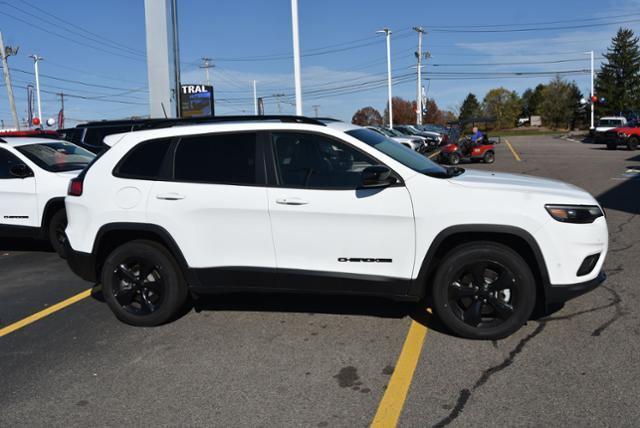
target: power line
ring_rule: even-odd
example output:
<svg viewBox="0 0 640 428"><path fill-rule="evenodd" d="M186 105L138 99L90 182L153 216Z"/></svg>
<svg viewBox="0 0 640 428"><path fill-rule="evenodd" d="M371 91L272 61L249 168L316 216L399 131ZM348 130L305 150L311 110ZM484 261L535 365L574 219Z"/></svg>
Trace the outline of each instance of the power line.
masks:
<svg viewBox="0 0 640 428"><path fill-rule="evenodd" d="M567 26L545 27L515 28L517 29L447 29L443 28L437 29L431 29L433 32L448 33L501 33L524 32L537 32L548 31L563 30L587 28L633 23L640 22L640 19L635 19L633 20L627 20L611 22L586 24Z"/></svg>
<svg viewBox="0 0 640 428"><path fill-rule="evenodd" d="M40 74L40 77L80 85L90 87L94 87L98 88L115 90L122 91L132 91L147 92L147 89L141 88L127 88L104 85L89 83L77 80L63 78L46 74ZM17 68L12 68L12 70L21 73L31 75L35 73Z"/></svg>
<svg viewBox="0 0 640 428"><path fill-rule="evenodd" d="M633 14L613 15L597 17L564 20L540 22L534 22L515 24L493 24L477 25L475 24L454 26L432 25L428 27L435 29L460 28L468 28L471 26L475 28L507 27L527 26L538 25L551 25L569 23L591 21L597 21L607 19L628 18L632 16L640 16L640 14L637 13Z"/></svg>

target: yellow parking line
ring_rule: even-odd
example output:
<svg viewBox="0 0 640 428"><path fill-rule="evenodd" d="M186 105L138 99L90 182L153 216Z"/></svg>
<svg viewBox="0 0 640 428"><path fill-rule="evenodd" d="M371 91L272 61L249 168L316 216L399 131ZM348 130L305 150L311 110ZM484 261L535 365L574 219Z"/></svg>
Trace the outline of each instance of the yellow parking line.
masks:
<svg viewBox="0 0 640 428"><path fill-rule="evenodd" d="M5 327L0 330L0 338L22 328L62 309L88 297L91 295L92 289L88 289L69 298L23 319Z"/></svg>
<svg viewBox="0 0 640 428"><path fill-rule="evenodd" d="M518 153L514 148L509 141L505 139L505 142L512 153L515 159L519 162L521 161L521 159Z"/></svg>
<svg viewBox="0 0 640 428"><path fill-rule="evenodd" d="M425 326L413 320L393 373L384 395L380 403L373 421L371 425L372 428L379 428L396 427L398 423L421 352L426 334L428 330Z"/></svg>
<svg viewBox="0 0 640 428"><path fill-rule="evenodd" d="M442 151L438 150L432 154L427 157L430 159L431 159L440 154L440 152Z"/></svg>

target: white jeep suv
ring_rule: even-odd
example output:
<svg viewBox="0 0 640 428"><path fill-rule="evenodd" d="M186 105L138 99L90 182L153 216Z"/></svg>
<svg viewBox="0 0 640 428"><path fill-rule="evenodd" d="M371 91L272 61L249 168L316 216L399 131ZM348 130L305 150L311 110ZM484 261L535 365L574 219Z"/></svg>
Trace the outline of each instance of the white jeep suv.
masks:
<svg viewBox="0 0 640 428"><path fill-rule="evenodd" d="M148 326L172 320L190 294L247 291L325 293L385 296L414 302L430 296L436 313L452 331L467 338L502 338L517 330L530 316L535 305L562 302L596 287L604 278L602 267L608 247L607 227L601 207L588 192L559 181L523 176L443 167L373 131L340 122L324 124L313 119L294 117L245 118L203 125L170 127L109 136L104 141L111 148L71 183L66 203L69 220L67 248L70 267L84 279L101 282L105 299L118 318L130 324Z"/></svg>
<svg viewBox="0 0 640 428"><path fill-rule="evenodd" d="M55 133L23 131L0 133L0 237L24 237L48 239L55 250L62 255L65 236L66 218L64 199L70 179L76 177L89 163L95 155L71 143L54 139Z"/></svg>

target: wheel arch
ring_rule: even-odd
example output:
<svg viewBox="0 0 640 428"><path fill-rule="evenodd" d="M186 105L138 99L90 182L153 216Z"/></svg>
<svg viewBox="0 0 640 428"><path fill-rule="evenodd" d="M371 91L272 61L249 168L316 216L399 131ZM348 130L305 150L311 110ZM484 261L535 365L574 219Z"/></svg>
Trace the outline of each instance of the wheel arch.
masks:
<svg viewBox="0 0 640 428"><path fill-rule="evenodd" d="M174 258L178 264L184 277L189 285L195 285L197 282L197 278L191 274L188 264L180 248L169 232L160 226L151 224L133 223L111 223L102 226L97 233L92 252L94 256L96 277L99 278L102 267L107 256L117 247L131 241L144 239L158 243L167 249Z"/></svg>
<svg viewBox="0 0 640 428"><path fill-rule="evenodd" d="M420 266L419 272L411 287L409 294L416 296L427 296L430 291L431 282L440 261L449 251L461 244L477 241L487 241L499 243L508 246L522 256L531 269L534 275L538 294L538 302L544 302L545 290L550 283L546 264L539 246L534 237L524 229L513 226L482 224L470 224L449 227L438 234L430 246Z"/></svg>
<svg viewBox="0 0 640 428"><path fill-rule="evenodd" d="M61 209L66 210L65 206L64 197L54 197L47 201L43 210L41 220L41 229L44 236L48 231L49 223L54 214Z"/></svg>

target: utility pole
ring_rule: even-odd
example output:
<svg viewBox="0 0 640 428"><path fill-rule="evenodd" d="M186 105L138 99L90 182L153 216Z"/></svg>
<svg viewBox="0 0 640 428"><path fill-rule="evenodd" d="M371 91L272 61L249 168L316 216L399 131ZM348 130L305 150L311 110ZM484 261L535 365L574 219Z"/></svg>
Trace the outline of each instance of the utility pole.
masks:
<svg viewBox="0 0 640 428"><path fill-rule="evenodd" d="M257 97L256 80L253 80L253 95L254 111L254 115L258 116L258 102Z"/></svg>
<svg viewBox="0 0 640 428"><path fill-rule="evenodd" d="M62 112L62 117L59 112L58 119L58 126L59 128L63 128L64 126L64 94L65 93L61 92L56 95L60 96L61 108L60 112ZM62 120L59 119L63 118L62 119Z"/></svg>
<svg viewBox="0 0 640 428"><path fill-rule="evenodd" d="M205 74L206 84L210 86L211 85L210 78L209 69L215 67L215 65L210 63L212 60L211 58L204 57L202 58L201 58L203 62L203 65L199 66L205 70Z"/></svg>
<svg viewBox="0 0 640 428"><path fill-rule="evenodd" d="M29 56L34 60L34 65L36 85L37 109L38 107L38 117L42 125L43 122L41 106L40 86L39 81L39 69L38 62L44 59L35 54Z"/></svg>
<svg viewBox="0 0 640 428"><path fill-rule="evenodd" d="M318 118L319 114L319 111L320 105L316 105L318 104L312 106L312 107L315 113L315 117Z"/></svg>
<svg viewBox="0 0 640 428"><path fill-rule="evenodd" d="M424 29L421 27L412 27L418 34L418 51L416 52L417 62L417 81L416 104L416 124L421 126L422 122L422 84L421 80L422 66L422 59L423 55L422 50L422 37L424 33Z"/></svg>
<svg viewBox="0 0 640 428"><path fill-rule="evenodd" d="M15 100L14 98L7 58L8 56L17 54L18 48L14 49L10 47L5 48L1 31L0 33L0 53L2 62L5 84L6 86L11 110L12 118L15 128L19 130L20 129L20 125L15 104Z"/></svg>
<svg viewBox="0 0 640 428"><path fill-rule="evenodd" d="M292 20L293 51L294 61L294 74L296 115L300 116L303 114L301 88L301 73L299 37L298 18L298 5L297 0L291 0Z"/></svg>
<svg viewBox="0 0 640 428"><path fill-rule="evenodd" d="M277 94L273 94L272 97L276 98L278 111L279 114L282 114L282 112L280 98L285 96L285 94L279 93Z"/></svg>
<svg viewBox="0 0 640 428"><path fill-rule="evenodd" d="M393 129L392 89L391 61L391 57L390 38L392 33L389 28L384 28L384 29L377 31L377 33L386 35L387 53L387 63L388 85L388 104L389 124L389 128Z"/></svg>
<svg viewBox="0 0 640 428"><path fill-rule="evenodd" d="M591 104L590 125L590 129L594 129L594 120L595 104L593 100L594 94L594 52L593 50L588 53L590 53L591 73Z"/></svg>

